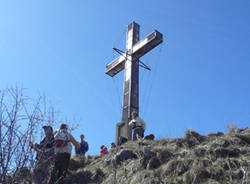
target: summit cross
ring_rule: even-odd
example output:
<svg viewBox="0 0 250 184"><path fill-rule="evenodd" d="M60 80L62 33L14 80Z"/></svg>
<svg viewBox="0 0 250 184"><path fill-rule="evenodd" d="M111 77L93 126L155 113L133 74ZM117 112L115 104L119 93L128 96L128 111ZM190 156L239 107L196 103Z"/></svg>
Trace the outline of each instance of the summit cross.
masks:
<svg viewBox="0 0 250 184"><path fill-rule="evenodd" d="M128 125L129 120L131 120L131 114L133 111L137 111L139 115L139 66L143 67L150 70L146 65L139 60L140 56L141 57L158 45L163 42L163 36L159 31L155 30L145 37L143 40L139 41L139 37L140 27L138 23L132 22L127 27L126 51L124 52L118 49L114 48L120 55L120 56L110 63L106 67L105 73L112 77L124 69L125 69L124 79L123 94L123 100L121 121L123 122L117 124L116 131L116 144L121 137L127 138L125 139L131 140L132 129Z"/></svg>

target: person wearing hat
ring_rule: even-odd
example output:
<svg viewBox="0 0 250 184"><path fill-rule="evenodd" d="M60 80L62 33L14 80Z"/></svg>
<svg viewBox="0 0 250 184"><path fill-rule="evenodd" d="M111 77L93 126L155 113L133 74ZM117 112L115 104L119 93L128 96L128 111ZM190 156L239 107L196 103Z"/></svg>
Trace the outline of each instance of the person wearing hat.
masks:
<svg viewBox="0 0 250 184"><path fill-rule="evenodd" d="M53 130L51 126L43 126L45 136L40 143L40 144L35 143L34 145L30 140L29 145L33 149L38 152L37 153L36 159L38 160L42 159L46 159L46 157L53 155L54 150L53 145L54 147L54 141Z"/></svg>
<svg viewBox="0 0 250 184"><path fill-rule="evenodd" d="M52 172L51 173L49 184L53 184L55 183L59 184L63 183L63 179L66 175L66 173L68 169L71 155L72 149L72 143L75 147L80 148L80 144L68 131L68 127L66 124L62 123L60 126L59 130L57 130L54 134L55 143L54 146L55 155L54 164L54 168Z"/></svg>
<svg viewBox="0 0 250 184"><path fill-rule="evenodd" d="M30 147L36 151L36 166L35 166L33 178L35 183L37 184L41 184L42 183L47 181L45 181L48 177L49 175L47 167L51 164L54 156L54 141L53 130L51 126L43 126L45 136L39 144L35 143L34 145L30 140L29 145Z"/></svg>

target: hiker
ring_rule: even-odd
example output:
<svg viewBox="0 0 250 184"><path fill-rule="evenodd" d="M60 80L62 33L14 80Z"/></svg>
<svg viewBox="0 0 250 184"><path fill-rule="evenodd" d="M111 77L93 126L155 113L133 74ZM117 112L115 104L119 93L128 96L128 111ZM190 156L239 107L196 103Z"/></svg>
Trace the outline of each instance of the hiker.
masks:
<svg viewBox="0 0 250 184"><path fill-rule="evenodd" d="M89 149L88 143L84 140L85 137L82 133L80 136L81 141L80 144L80 148L75 147L75 153L79 155L80 155L81 158L84 158L85 156L85 154Z"/></svg>
<svg viewBox="0 0 250 184"><path fill-rule="evenodd" d="M116 148L116 144L113 142L112 142L110 147L110 151L114 150Z"/></svg>
<svg viewBox="0 0 250 184"><path fill-rule="evenodd" d="M52 172L51 173L49 184L55 184L53 183L61 184L63 183L63 179L66 175L67 170L69 165L72 148L72 143L75 147L80 148L80 143L77 141L75 139L68 131L68 127L66 124L62 123L60 126L59 130L56 131L54 135L55 143L54 147L55 155L54 168Z"/></svg>
<svg viewBox="0 0 250 184"><path fill-rule="evenodd" d="M111 144L111 149L114 148L116 148L116 145L113 141Z"/></svg>
<svg viewBox="0 0 250 184"><path fill-rule="evenodd" d="M44 181L49 177L48 166L53 163L52 162L54 157L54 141L53 130L51 126L43 126L45 136L39 144L35 143L34 145L30 140L29 145L29 146L37 152L36 157L36 165L33 173L34 173L33 179L34 179L35 184L40 184L48 181Z"/></svg>
<svg viewBox="0 0 250 184"><path fill-rule="evenodd" d="M100 155L103 156L109 153L108 152L108 151L106 146L102 145L100 148Z"/></svg>
<svg viewBox="0 0 250 184"><path fill-rule="evenodd" d="M142 140L143 136L144 138L144 133L146 126L145 122L139 117L138 118L138 114L135 110L133 113L132 111L132 119L129 123L129 126L133 127L132 128L132 140Z"/></svg>

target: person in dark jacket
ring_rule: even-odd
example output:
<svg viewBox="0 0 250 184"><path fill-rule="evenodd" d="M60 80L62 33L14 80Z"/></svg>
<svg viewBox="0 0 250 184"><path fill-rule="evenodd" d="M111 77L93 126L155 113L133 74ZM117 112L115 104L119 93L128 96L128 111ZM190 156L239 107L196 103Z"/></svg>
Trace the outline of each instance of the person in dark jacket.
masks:
<svg viewBox="0 0 250 184"><path fill-rule="evenodd" d="M43 126L45 136L39 144L37 143L33 144L32 142L29 142L30 147L34 149L36 152L36 164L33 177L35 184L40 184L46 182L49 175L48 168L53 162L54 154L54 141L53 130L51 126Z"/></svg>
<svg viewBox="0 0 250 184"><path fill-rule="evenodd" d="M86 152L90 149L89 148L88 144L84 139L85 137L82 133L80 136L81 141L80 144L80 148L75 147L75 153L79 155L82 160L84 160Z"/></svg>

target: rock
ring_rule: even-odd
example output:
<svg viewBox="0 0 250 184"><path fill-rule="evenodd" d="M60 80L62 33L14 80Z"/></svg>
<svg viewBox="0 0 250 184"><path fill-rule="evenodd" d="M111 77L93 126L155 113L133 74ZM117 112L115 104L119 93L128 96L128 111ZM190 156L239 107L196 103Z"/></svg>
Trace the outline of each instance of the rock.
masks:
<svg viewBox="0 0 250 184"><path fill-rule="evenodd" d="M222 148L223 146L224 148L229 146L230 144L231 143L227 140L224 140L222 144Z"/></svg>
<svg viewBox="0 0 250 184"><path fill-rule="evenodd" d="M119 152L111 159L111 163L115 166L118 164L119 164L123 161L130 159L132 159L137 158L136 154L134 154L132 150L121 149L123 150L119 150L121 151Z"/></svg>
<svg viewBox="0 0 250 184"><path fill-rule="evenodd" d="M245 128L239 129L239 132L245 134L250 134L250 127Z"/></svg>
<svg viewBox="0 0 250 184"><path fill-rule="evenodd" d="M240 134L235 136L237 137L249 144L250 144L250 134Z"/></svg>
<svg viewBox="0 0 250 184"><path fill-rule="evenodd" d="M164 151L159 151L157 154L157 156L162 163L164 163L168 162L173 155L173 153L168 150L162 150Z"/></svg>
<svg viewBox="0 0 250 184"><path fill-rule="evenodd" d="M184 140L185 139L187 144L189 147L190 148L194 147L194 146L199 144L205 140L204 136L203 136L192 130L187 130L185 134Z"/></svg>
<svg viewBox="0 0 250 184"><path fill-rule="evenodd" d="M154 134L150 134L146 136L145 135L144 140L154 140L155 137Z"/></svg>
<svg viewBox="0 0 250 184"><path fill-rule="evenodd" d="M155 153L151 151L151 149L149 147L145 146L143 148L143 157L151 157L155 156Z"/></svg>
<svg viewBox="0 0 250 184"><path fill-rule="evenodd" d="M192 168L186 172L184 173L183 177L183 181L187 183L187 184L200 183L210 177L210 176L209 172L204 168L202 167L198 167L196 168Z"/></svg>
<svg viewBox="0 0 250 184"><path fill-rule="evenodd" d="M91 178L93 177L93 174L89 171L79 170L77 171L73 174L69 173L71 172L67 173L67 174L63 181L63 184L67 184L78 183L78 184L89 183L93 182Z"/></svg>
<svg viewBox="0 0 250 184"><path fill-rule="evenodd" d="M214 150L214 154L218 157L228 157L226 156L231 157L237 157L239 155L240 151L239 149L235 148L230 148L232 149L228 148L218 148Z"/></svg>
<svg viewBox="0 0 250 184"><path fill-rule="evenodd" d="M203 157L205 155L207 150L203 148L196 148L194 151L195 155L199 157Z"/></svg>
<svg viewBox="0 0 250 184"><path fill-rule="evenodd" d="M105 175L101 169L99 168L97 168L93 174L91 178L92 181L99 183L102 183L100 182L104 179L103 178Z"/></svg>
<svg viewBox="0 0 250 184"><path fill-rule="evenodd" d="M169 173L175 173L176 166L178 165L178 160L177 160L173 159L175 160L170 160L164 168L164 172Z"/></svg>
<svg viewBox="0 0 250 184"><path fill-rule="evenodd" d="M209 132L208 137L216 137L223 136L225 134L222 132L219 132L215 133L210 133Z"/></svg>
<svg viewBox="0 0 250 184"><path fill-rule="evenodd" d="M184 138L168 138L157 140L143 140L141 145L136 141L127 141L123 146L119 146L104 157L96 156L90 156L86 158L84 168L79 167L79 163L73 163L81 161L75 157L70 166L72 170L68 171L64 184L91 184L100 183L105 184L122 183L165 184L169 183L174 184L201 184L205 183L210 184L231 183L244 184L249 183L250 161L249 163L250 153L250 148L248 143L239 136L250 134L250 128L246 128L234 133L229 133L225 134L215 133L209 136L203 136L193 131L187 131ZM30 180L25 180L25 183L29 183ZM25 184L21 180L19 184ZM245 176L245 182L243 182Z"/></svg>
<svg viewBox="0 0 250 184"><path fill-rule="evenodd" d="M242 170L238 169L238 170L232 173L232 179L235 180L241 180L242 179L244 174Z"/></svg>
<svg viewBox="0 0 250 184"><path fill-rule="evenodd" d="M161 161L158 159L160 158L154 157L150 159L148 164L147 165L147 169L148 169L151 170L149 169L154 169L158 168L161 164Z"/></svg>
<svg viewBox="0 0 250 184"><path fill-rule="evenodd" d="M192 137L194 137L200 142L204 141L205 139L206 138L195 131L191 130L187 130L185 136L186 139L188 139Z"/></svg>
<svg viewBox="0 0 250 184"><path fill-rule="evenodd" d="M84 161L83 160L79 161L74 159L70 159L69 168L71 170L77 170L77 169L85 167L84 166Z"/></svg>
<svg viewBox="0 0 250 184"><path fill-rule="evenodd" d="M212 162L210 160L206 159L205 159L201 161L202 163L203 168L204 167L208 167L212 165Z"/></svg>
<svg viewBox="0 0 250 184"><path fill-rule="evenodd" d="M157 156L155 155L157 154L152 151L151 150L149 147L145 146L143 148L142 154L142 158L140 160L140 164L145 168L147 167L148 163L151 158Z"/></svg>
<svg viewBox="0 0 250 184"><path fill-rule="evenodd" d="M179 147L183 147L183 146L185 143L185 139L181 138L177 138L176 141L176 145Z"/></svg>
<svg viewBox="0 0 250 184"><path fill-rule="evenodd" d="M164 173L170 174L174 175L173 174L179 175L177 176L181 175L187 171L192 164L192 160L177 160L173 159L175 160L170 160L163 168Z"/></svg>
<svg viewBox="0 0 250 184"><path fill-rule="evenodd" d="M196 139L193 137L191 137L187 139L186 142L189 148L191 148L201 143Z"/></svg>

